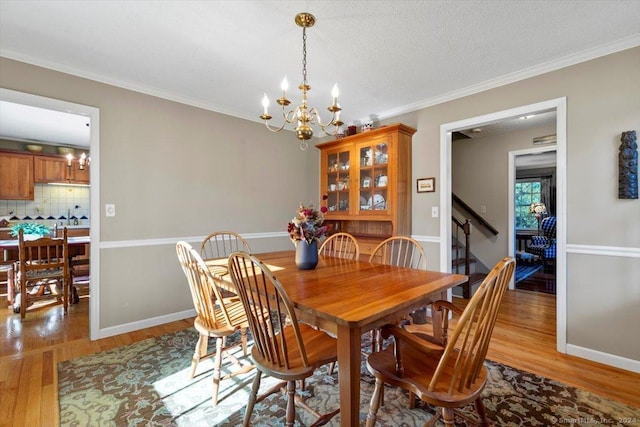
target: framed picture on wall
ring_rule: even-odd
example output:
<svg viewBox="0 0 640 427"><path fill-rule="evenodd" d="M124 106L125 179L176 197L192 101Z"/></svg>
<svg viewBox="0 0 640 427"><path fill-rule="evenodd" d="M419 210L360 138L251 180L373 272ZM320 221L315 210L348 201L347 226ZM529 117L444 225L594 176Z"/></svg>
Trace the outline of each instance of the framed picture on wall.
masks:
<svg viewBox="0 0 640 427"><path fill-rule="evenodd" d="M435 192L435 177L430 177L428 178L421 178L417 180L417 193Z"/></svg>

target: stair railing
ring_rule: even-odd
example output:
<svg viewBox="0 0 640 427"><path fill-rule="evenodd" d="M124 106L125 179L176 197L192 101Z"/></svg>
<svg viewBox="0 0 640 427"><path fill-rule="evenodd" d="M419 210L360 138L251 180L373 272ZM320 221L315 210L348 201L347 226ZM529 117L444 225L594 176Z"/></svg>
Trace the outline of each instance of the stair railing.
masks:
<svg viewBox="0 0 640 427"><path fill-rule="evenodd" d="M452 193L452 201L457 204L461 207L474 219L481 225L485 227L488 230L494 235L498 235L499 233L497 229L490 224L479 214L474 210L454 193Z"/></svg>
<svg viewBox="0 0 640 427"><path fill-rule="evenodd" d="M460 249L458 242L460 242L460 238L459 235L461 230L465 236L465 253L464 257L465 261L465 267L464 274L469 276L470 272L470 246L471 224L470 219L465 219L465 222L463 222L453 216L452 217L452 221L456 226L454 232L454 238L456 243L455 248L455 258L456 262L455 269L455 273L459 273L459 265L458 260L461 258L459 253Z"/></svg>

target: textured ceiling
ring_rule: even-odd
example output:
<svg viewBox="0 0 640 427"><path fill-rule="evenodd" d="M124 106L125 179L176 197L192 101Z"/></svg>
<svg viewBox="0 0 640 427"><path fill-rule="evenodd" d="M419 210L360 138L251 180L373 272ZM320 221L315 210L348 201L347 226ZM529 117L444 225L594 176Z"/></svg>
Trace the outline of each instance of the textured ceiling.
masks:
<svg viewBox="0 0 640 427"><path fill-rule="evenodd" d="M382 119L627 48L640 45L640 0L578 1L473 1L102 1L25 1L1 0L0 5L0 55L254 121L262 112L260 102L265 91L273 101L280 96L279 83L286 74L290 83L289 97L295 105L300 99L295 88L301 79L302 44L301 29L294 24L294 14L304 11L315 14L317 25L307 30L308 80L311 87L310 104L327 113L332 84L339 83L343 121L348 123L374 115ZM270 113L277 118L273 106Z"/></svg>

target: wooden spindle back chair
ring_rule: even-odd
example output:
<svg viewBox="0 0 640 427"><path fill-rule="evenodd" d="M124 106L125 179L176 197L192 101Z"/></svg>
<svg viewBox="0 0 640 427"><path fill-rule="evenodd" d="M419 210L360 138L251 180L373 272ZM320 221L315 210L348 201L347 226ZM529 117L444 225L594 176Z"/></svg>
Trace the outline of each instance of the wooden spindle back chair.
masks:
<svg viewBox="0 0 640 427"><path fill-rule="evenodd" d="M218 231L212 233L205 238L201 244L200 251L201 257L205 260L227 258L231 253L241 251L251 253L251 249L247 241L241 236L239 234L232 231Z"/></svg>
<svg viewBox="0 0 640 427"><path fill-rule="evenodd" d="M70 283L68 239L66 226L63 230L63 238L42 237L34 240L25 240L23 229L19 229L19 260L17 264L17 274L20 292L14 303L14 312L19 309L21 318L25 318L27 307L37 300L47 298L62 298L64 314L68 312Z"/></svg>
<svg viewBox="0 0 640 427"><path fill-rule="evenodd" d="M426 269L426 259L424 252L420 243L410 237L402 236L393 236L380 243L372 252L369 259L370 262L375 263L421 269Z"/></svg>
<svg viewBox="0 0 640 427"><path fill-rule="evenodd" d="M500 261L489 273L461 314L452 333L446 338L446 343L440 346L434 344L430 338L417 333L412 333L393 325L384 326L382 331L383 337L394 336L394 344L383 351L372 353L367 360L367 367L377 380L367 420L367 427L373 427L379 407L384 383L403 388L427 403L442 408L442 415L446 426L453 426L453 409L462 407L473 402L483 425L487 425L485 409L480 396L487 380L487 370L484 364L486 355L502 298L513 275L515 264L514 258L508 257ZM443 311L443 322L446 327L450 308L456 307L446 301L433 303L435 308ZM438 416L434 416L428 425L434 425Z"/></svg>
<svg viewBox="0 0 640 427"><path fill-rule="evenodd" d="M332 235L323 242L319 250L319 254L339 258L345 259L358 260L360 252L359 249L359 244L354 236L345 232L340 232Z"/></svg>
<svg viewBox="0 0 640 427"><path fill-rule="evenodd" d="M295 418L295 404L297 403L313 413L318 419L315 425L323 425L340 410L324 415L320 415L295 396L296 381L310 377L317 368L337 360L337 341L324 333L298 321L293 304L282 285L265 264L255 257L239 251L229 257L229 271L245 309L254 341L252 349L252 357L258 370L254 381L250 398L245 413L244 426L248 426L254 405L270 394L281 388L280 384L258 397L262 372L286 382L288 396L286 414L286 426L293 426Z"/></svg>
<svg viewBox="0 0 640 427"><path fill-rule="evenodd" d="M253 366L248 363L242 363L229 351L238 345L242 345L243 353L247 356L247 336L248 322L242 303L237 296L223 297L220 286L222 279L214 277L201 257L187 242L181 241L176 244L176 251L180 264L188 282L197 316L194 322L194 326L199 335L192 361L190 375L193 379L198 363L205 358L214 357L213 387L212 400L213 406L217 405L219 385L221 381L251 370ZM221 370L223 359L227 359L238 368L232 373L222 377ZM226 339L239 329L241 333L241 339L239 343L227 346ZM216 338L216 347L215 352L207 353L209 337Z"/></svg>

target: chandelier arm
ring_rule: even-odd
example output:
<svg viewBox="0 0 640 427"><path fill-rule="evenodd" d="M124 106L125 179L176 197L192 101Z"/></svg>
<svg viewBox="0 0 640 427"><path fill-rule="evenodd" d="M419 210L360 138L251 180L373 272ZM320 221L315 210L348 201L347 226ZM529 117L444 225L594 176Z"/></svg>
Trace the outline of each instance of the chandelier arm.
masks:
<svg viewBox="0 0 640 427"><path fill-rule="evenodd" d="M269 125L268 121L265 121L265 125L269 131L274 132L274 133L279 132L286 126L287 122L285 122L279 127L273 127Z"/></svg>

